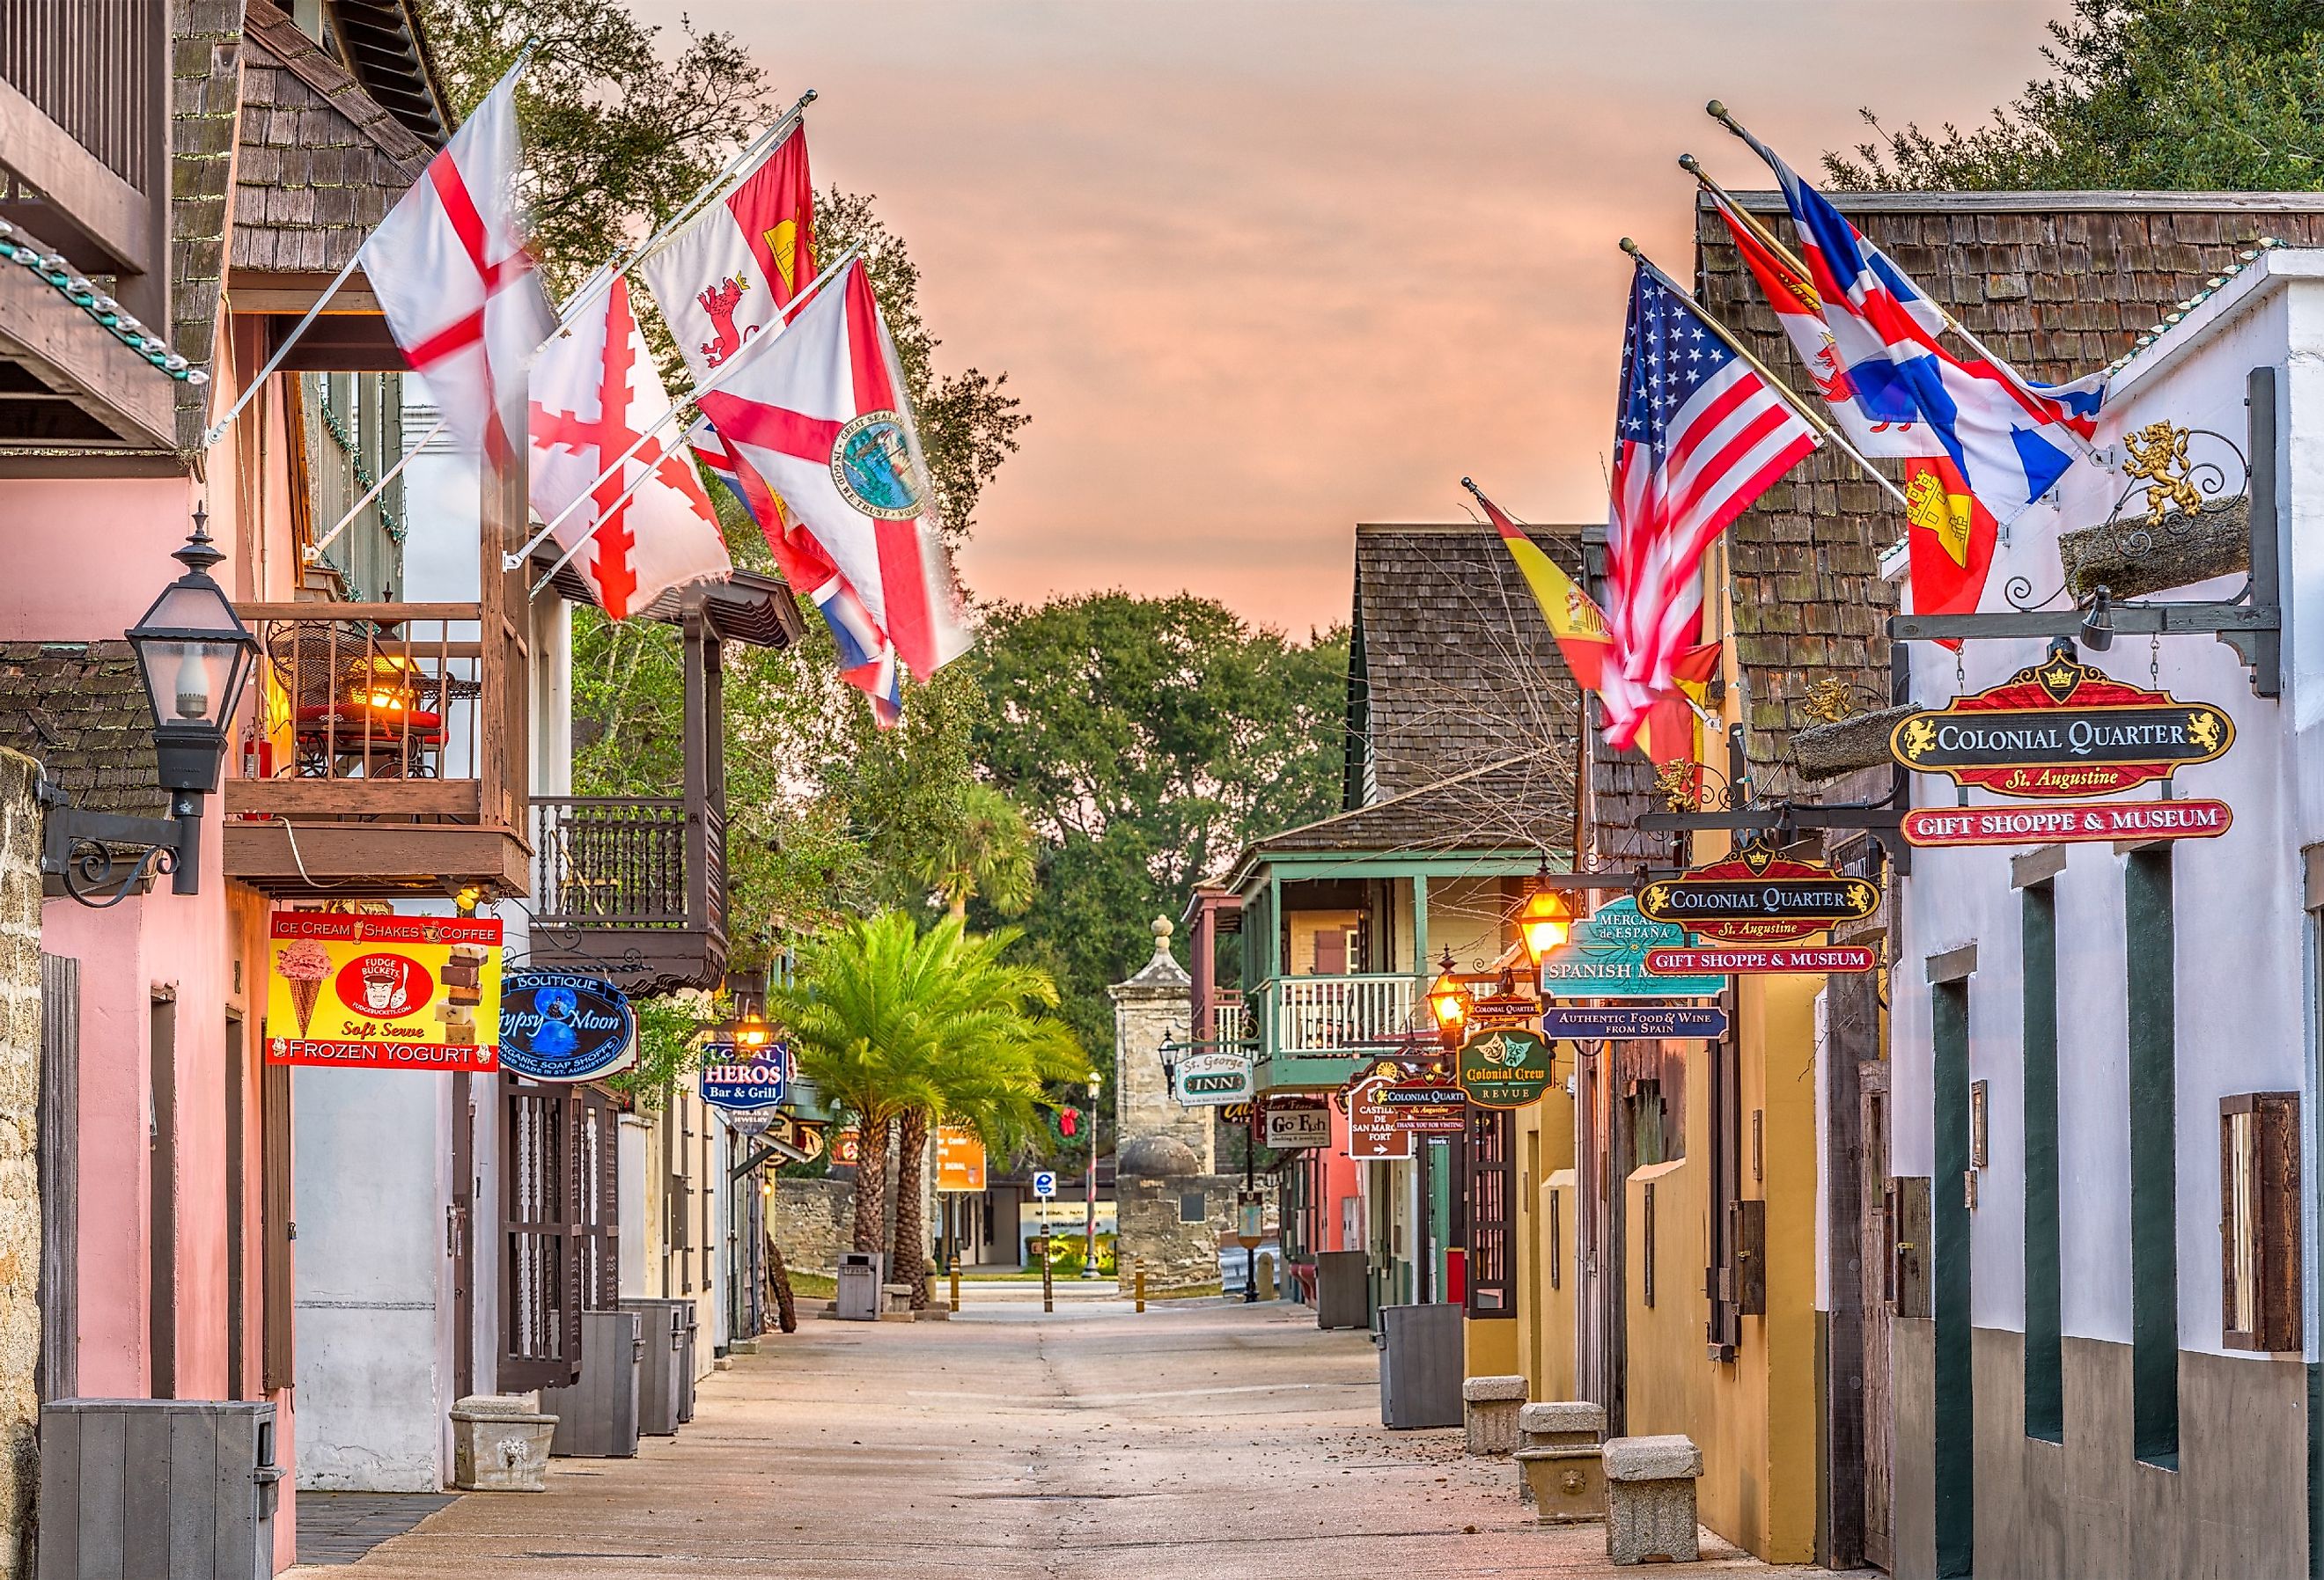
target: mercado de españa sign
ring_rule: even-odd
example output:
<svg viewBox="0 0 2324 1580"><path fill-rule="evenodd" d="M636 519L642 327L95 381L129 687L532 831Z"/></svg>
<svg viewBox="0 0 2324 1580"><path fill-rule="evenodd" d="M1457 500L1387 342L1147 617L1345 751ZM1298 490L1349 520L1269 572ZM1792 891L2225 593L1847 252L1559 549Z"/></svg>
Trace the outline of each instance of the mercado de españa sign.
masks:
<svg viewBox="0 0 2324 1580"><path fill-rule="evenodd" d="M1839 875L1828 864L1785 858L1764 839L1751 839L1723 858L1690 869L1677 878L1647 883L1638 895L1638 911L1651 919L1683 925L1716 942L1746 945L1801 941L1838 923L1869 917L1878 906L1881 891L1872 880Z"/></svg>
<svg viewBox="0 0 2324 1580"><path fill-rule="evenodd" d="M1891 733L1891 753L1895 761L1915 772L1946 775L1958 783L2021 799L2059 799L2108 794L2172 778L2177 768L2221 758L2235 740L2233 720L2219 707L2127 685L2060 653L1984 691L1954 698L1941 710L1919 710L1900 720Z"/></svg>
<svg viewBox="0 0 2324 1580"><path fill-rule="evenodd" d="M1684 948L1691 941L1684 928L1643 918L1634 899L1625 895L1602 906L1571 929L1568 941L1543 957L1540 966L1540 989L1545 999L1661 999L1718 996L1727 985L1722 976L1653 975L1646 966L1650 950Z"/></svg>

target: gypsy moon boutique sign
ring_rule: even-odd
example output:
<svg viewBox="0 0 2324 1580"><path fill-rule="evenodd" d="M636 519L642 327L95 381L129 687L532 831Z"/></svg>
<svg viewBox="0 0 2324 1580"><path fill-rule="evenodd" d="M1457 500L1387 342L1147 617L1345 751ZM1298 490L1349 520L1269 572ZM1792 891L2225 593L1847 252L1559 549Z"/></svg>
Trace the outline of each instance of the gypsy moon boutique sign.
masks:
<svg viewBox="0 0 2324 1580"><path fill-rule="evenodd" d="M1214 1051L1190 1054L1176 1066L1176 1099L1182 1106L1219 1106L1248 1100L1253 1096L1252 1062L1243 1055Z"/></svg>
<svg viewBox="0 0 2324 1580"><path fill-rule="evenodd" d="M576 1082L595 1079L625 1068L635 1060L635 1016L625 996L608 981L576 974L530 970L508 973L502 994L500 1030L503 1067L513 1073L541 1081Z"/></svg>
<svg viewBox="0 0 2324 1580"><path fill-rule="evenodd" d="M1878 906L1881 892L1872 880L1840 876L1827 864L1784 858L1765 841L1754 839L1718 861L1688 870L1678 878L1646 884L1638 897L1638 910L1648 919L1687 926L1711 941L1746 945L1791 942L1811 937L1840 922L1868 918Z"/></svg>
<svg viewBox="0 0 2324 1580"><path fill-rule="evenodd" d="M1923 808L1908 812L1902 820L1903 836L1914 846L1973 846L2127 840L2140 841L2216 837L2227 832L2234 820L2231 808L2213 799L2132 803L2075 803L2039 807Z"/></svg>
<svg viewBox="0 0 2324 1580"><path fill-rule="evenodd" d="M1540 1036L1527 1030L1502 1027L1471 1035L1462 1049L1457 1070L1458 1084L1471 1102L1486 1108L1512 1109L1525 1106L1537 1100L1551 1081L1550 1047Z"/></svg>
<svg viewBox="0 0 2324 1580"><path fill-rule="evenodd" d="M500 1064L502 922L493 919L396 915L371 916L294 911L276 913L272 920L265 1051L271 1064L487 1072Z"/></svg>
<svg viewBox="0 0 2324 1580"><path fill-rule="evenodd" d="M1983 692L1954 698L1943 710L1921 710L1901 719L1891 733L1891 756L1913 772L1949 776L1957 783L2026 799L2104 795L2172 778L2177 768L2219 759L2234 743L2234 724L2223 709L2206 703L2180 701L2168 693L2131 687L2060 653Z"/></svg>
<svg viewBox="0 0 2324 1580"><path fill-rule="evenodd" d="M1566 999L1663 999L1718 996L1726 987L1722 978L1710 975L1683 979L1650 974L1646 961L1653 949L1683 947L1689 941L1685 929L1645 919L1634 900L1626 895L1605 905L1572 927L1567 942L1541 958L1540 987L1543 997Z"/></svg>
<svg viewBox="0 0 2324 1580"><path fill-rule="evenodd" d="M1702 973L1737 975L1855 973L1872 971L1877 963L1876 951L1864 946L1781 948L1674 948L1651 951L1646 965L1650 971L1689 976Z"/></svg>
<svg viewBox="0 0 2324 1580"><path fill-rule="evenodd" d="M776 1107L787 1095L789 1064L788 1049L779 1042L748 1058L737 1058L735 1046L730 1042L716 1042L705 1045L700 1076L702 1097L707 1104L729 1111L746 1112Z"/></svg>

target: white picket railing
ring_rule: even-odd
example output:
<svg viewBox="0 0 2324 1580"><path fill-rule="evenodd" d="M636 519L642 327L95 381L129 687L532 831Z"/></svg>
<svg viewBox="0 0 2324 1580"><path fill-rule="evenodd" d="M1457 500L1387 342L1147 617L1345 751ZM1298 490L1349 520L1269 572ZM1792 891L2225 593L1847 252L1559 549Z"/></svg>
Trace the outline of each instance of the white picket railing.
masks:
<svg viewBox="0 0 2324 1580"><path fill-rule="evenodd" d="M1249 1041L1252 1035L1247 1018L1245 1003L1240 993L1232 990L1220 990L1212 1003L1212 1038L1222 1045Z"/></svg>
<svg viewBox="0 0 2324 1580"><path fill-rule="evenodd" d="M1416 979L1406 975L1375 975L1278 978L1265 984L1263 1008L1272 1030L1270 1053L1293 1055L1332 1052L1394 1044L1406 1033L1416 1002Z"/></svg>

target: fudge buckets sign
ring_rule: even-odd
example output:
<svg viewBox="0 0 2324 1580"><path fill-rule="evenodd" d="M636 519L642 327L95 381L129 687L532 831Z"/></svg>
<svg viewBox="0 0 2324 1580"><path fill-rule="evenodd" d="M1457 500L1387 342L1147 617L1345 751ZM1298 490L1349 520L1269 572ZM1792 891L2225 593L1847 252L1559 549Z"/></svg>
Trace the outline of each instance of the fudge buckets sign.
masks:
<svg viewBox="0 0 2324 1580"><path fill-rule="evenodd" d="M445 1070L492 1070L499 1063L496 1033L500 1021L502 923L493 919L278 911L272 918L265 1048L269 1063Z"/></svg>
<svg viewBox="0 0 2324 1580"><path fill-rule="evenodd" d="M635 1058L635 1016L625 996L608 981L568 973L528 970L509 973L502 994L501 1033L503 1067L537 1080L567 1082L595 1079L626 1067Z"/></svg>

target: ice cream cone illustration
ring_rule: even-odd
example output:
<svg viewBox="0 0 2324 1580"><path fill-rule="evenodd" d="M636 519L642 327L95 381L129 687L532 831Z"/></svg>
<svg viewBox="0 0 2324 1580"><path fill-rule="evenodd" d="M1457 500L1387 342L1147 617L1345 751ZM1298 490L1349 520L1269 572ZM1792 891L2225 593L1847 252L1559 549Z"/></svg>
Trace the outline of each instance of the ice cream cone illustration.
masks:
<svg viewBox="0 0 2324 1580"><path fill-rule="evenodd" d="M300 1037L307 1038L322 984L331 973L331 962L327 948L313 940L298 940L287 946L277 959L277 970L289 984L300 1024Z"/></svg>

